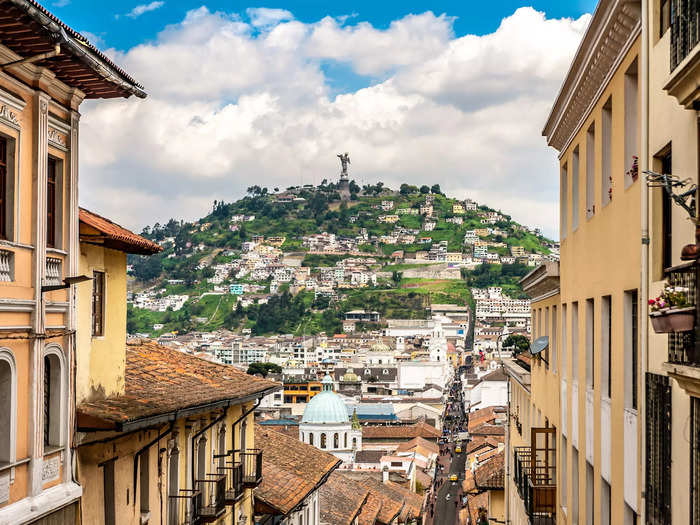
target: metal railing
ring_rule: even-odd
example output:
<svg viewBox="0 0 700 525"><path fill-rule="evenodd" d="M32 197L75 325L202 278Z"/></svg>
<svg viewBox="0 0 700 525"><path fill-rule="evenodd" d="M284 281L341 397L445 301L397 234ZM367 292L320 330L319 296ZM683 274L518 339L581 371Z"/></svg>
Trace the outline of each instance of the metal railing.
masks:
<svg viewBox="0 0 700 525"><path fill-rule="evenodd" d="M200 511L202 500L202 493L198 490L180 489L179 494L175 495L168 495L168 502L169 504L167 525L200 525L202 522L200 516Z"/></svg>
<svg viewBox="0 0 700 525"><path fill-rule="evenodd" d="M554 467L531 466L531 447L515 447L513 455L514 459L513 479L523 503L527 515L532 525L556 525L556 488Z"/></svg>
<svg viewBox="0 0 700 525"><path fill-rule="evenodd" d="M207 474L207 478L194 480L198 490L201 494L201 505L199 508L199 513L200 523L207 523L215 521L225 512L226 475L222 474Z"/></svg>
<svg viewBox="0 0 700 525"><path fill-rule="evenodd" d="M245 493L245 488L243 484L243 465L239 462L226 461L225 466L219 467L218 471L226 477L225 490L225 505L233 505L241 499Z"/></svg>
<svg viewBox="0 0 700 525"><path fill-rule="evenodd" d="M262 451L255 449L248 449L245 451L239 453L240 461L243 471L243 485L247 488L254 488L258 486L262 480Z"/></svg>
<svg viewBox="0 0 700 525"><path fill-rule="evenodd" d="M692 366L700 366L700 352L696 351L696 330L684 332L671 332L668 336L668 362L671 363ZM669 286L678 287L687 289L687 303L697 305L697 269L695 261L669 268L665 271ZM645 304L640 306L644 308Z"/></svg>
<svg viewBox="0 0 700 525"><path fill-rule="evenodd" d="M692 51L697 46L700 41L700 0L671 0L671 26L670 67L672 73L678 66Z"/></svg>

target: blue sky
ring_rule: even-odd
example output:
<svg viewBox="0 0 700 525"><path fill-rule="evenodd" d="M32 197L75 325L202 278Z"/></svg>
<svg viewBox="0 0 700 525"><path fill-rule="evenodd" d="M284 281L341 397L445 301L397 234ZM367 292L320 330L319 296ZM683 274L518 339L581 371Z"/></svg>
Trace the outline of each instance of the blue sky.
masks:
<svg viewBox="0 0 700 525"><path fill-rule="evenodd" d="M453 27L456 37L471 34L482 35L496 30L502 19L511 14L519 7L526 5L545 12L548 18L578 17L585 13L592 13L597 3L593 0L538 0L530 1L496 0L488 2L478 2L474 0L450 1L424 1L408 0L400 2L388 2L364 0L326 2L318 1L292 1L285 3L258 4L247 2L215 0L202 1L166 0L161 7L132 18L124 15L136 6L149 4L150 0L126 2L96 2L92 0L71 0L65 5L66 0L59 0L53 3L45 3L46 7L77 30L90 32L100 37L106 47L113 47L123 50L153 38L166 25L179 22L188 10L205 5L212 11L217 10L241 13L243 17L247 8L254 7L276 8L291 11L298 20L309 24L327 16L338 17L352 15L352 21L366 21L380 29L386 28L393 21L411 13L415 14L430 11L438 15L444 13L455 18Z"/></svg>
<svg viewBox="0 0 700 525"><path fill-rule="evenodd" d="M541 129L595 6L593 0L555 1L428 2L405 1L399 4L366 0L328 3L302 1L264 5L228 1L145 0L141 3L58 0L46 6L77 31L96 36L93 41L145 87L149 97L144 100L87 101L81 109L81 201L84 206L99 211L132 228L176 218L190 220L206 215L213 201L241 198L248 186L261 183L271 188L316 182L337 177L337 152L351 152L351 176L361 183L384 182L388 187L438 182L450 196L473 199L506 212L524 224L540 227L549 236L558 237L558 172L556 154L541 137Z"/></svg>

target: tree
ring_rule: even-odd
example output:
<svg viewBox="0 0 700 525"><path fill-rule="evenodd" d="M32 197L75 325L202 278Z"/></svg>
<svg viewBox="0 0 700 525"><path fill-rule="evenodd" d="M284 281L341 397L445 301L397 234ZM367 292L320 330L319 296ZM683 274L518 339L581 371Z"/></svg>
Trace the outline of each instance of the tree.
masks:
<svg viewBox="0 0 700 525"><path fill-rule="evenodd" d="M408 195L410 192L410 187L408 184L404 183L400 185L400 190L399 190L401 195Z"/></svg>
<svg viewBox="0 0 700 525"><path fill-rule="evenodd" d="M435 184L430 188L431 193L436 194L442 194L441 189L439 184Z"/></svg>
<svg viewBox="0 0 700 525"><path fill-rule="evenodd" d="M530 342L528 338L522 335L518 334L512 334L507 337L504 341L502 345L502 349L508 349L513 348L513 351L515 354L526 351L530 348Z"/></svg>
<svg viewBox="0 0 700 525"><path fill-rule="evenodd" d="M426 194L430 193L430 188L426 185L422 185L420 188L420 193L422 194Z"/></svg>
<svg viewBox="0 0 700 525"><path fill-rule="evenodd" d="M259 374L265 377L270 373L282 373L282 368L278 365L274 363L266 362L256 362L249 365L247 372L250 375L254 375Z"/></svg>
<svg viewBox="0 0 700 525"><path fill-rule="evenodd" d="M402 278L402 272L394 271L392 273L392 281L397 284L401 282Z"/></svg>

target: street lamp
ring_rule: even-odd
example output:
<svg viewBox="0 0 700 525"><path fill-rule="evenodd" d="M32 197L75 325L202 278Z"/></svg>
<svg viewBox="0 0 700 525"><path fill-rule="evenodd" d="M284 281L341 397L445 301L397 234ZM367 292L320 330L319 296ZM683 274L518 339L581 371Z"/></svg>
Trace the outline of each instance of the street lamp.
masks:
<svg viewBox="0 0 700 525"><path fill-rule="evenodd" d="M55 290L66 289L75 284L76 284L94 279L85 275L78 275L80 276L67 277L63 279L63 284L53 285L43 285L41 288L41 292L44 293Z"/></svg>

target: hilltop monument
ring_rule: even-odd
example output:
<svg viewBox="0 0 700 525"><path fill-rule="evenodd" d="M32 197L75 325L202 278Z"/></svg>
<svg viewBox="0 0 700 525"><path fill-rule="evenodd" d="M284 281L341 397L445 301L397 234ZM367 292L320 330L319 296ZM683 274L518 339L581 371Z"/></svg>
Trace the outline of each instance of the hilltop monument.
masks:
<svg viewBox="0 0 700 525"><path fill-rule="evenodd" d="M337 154L337 156L340 160L341 164L341 171L340 175L339 188L338 190L341 196L341 199L346 201L350 199L349 177L348 172L348 166L350 163L349 152L344 152L346 153Z"/></svg>

